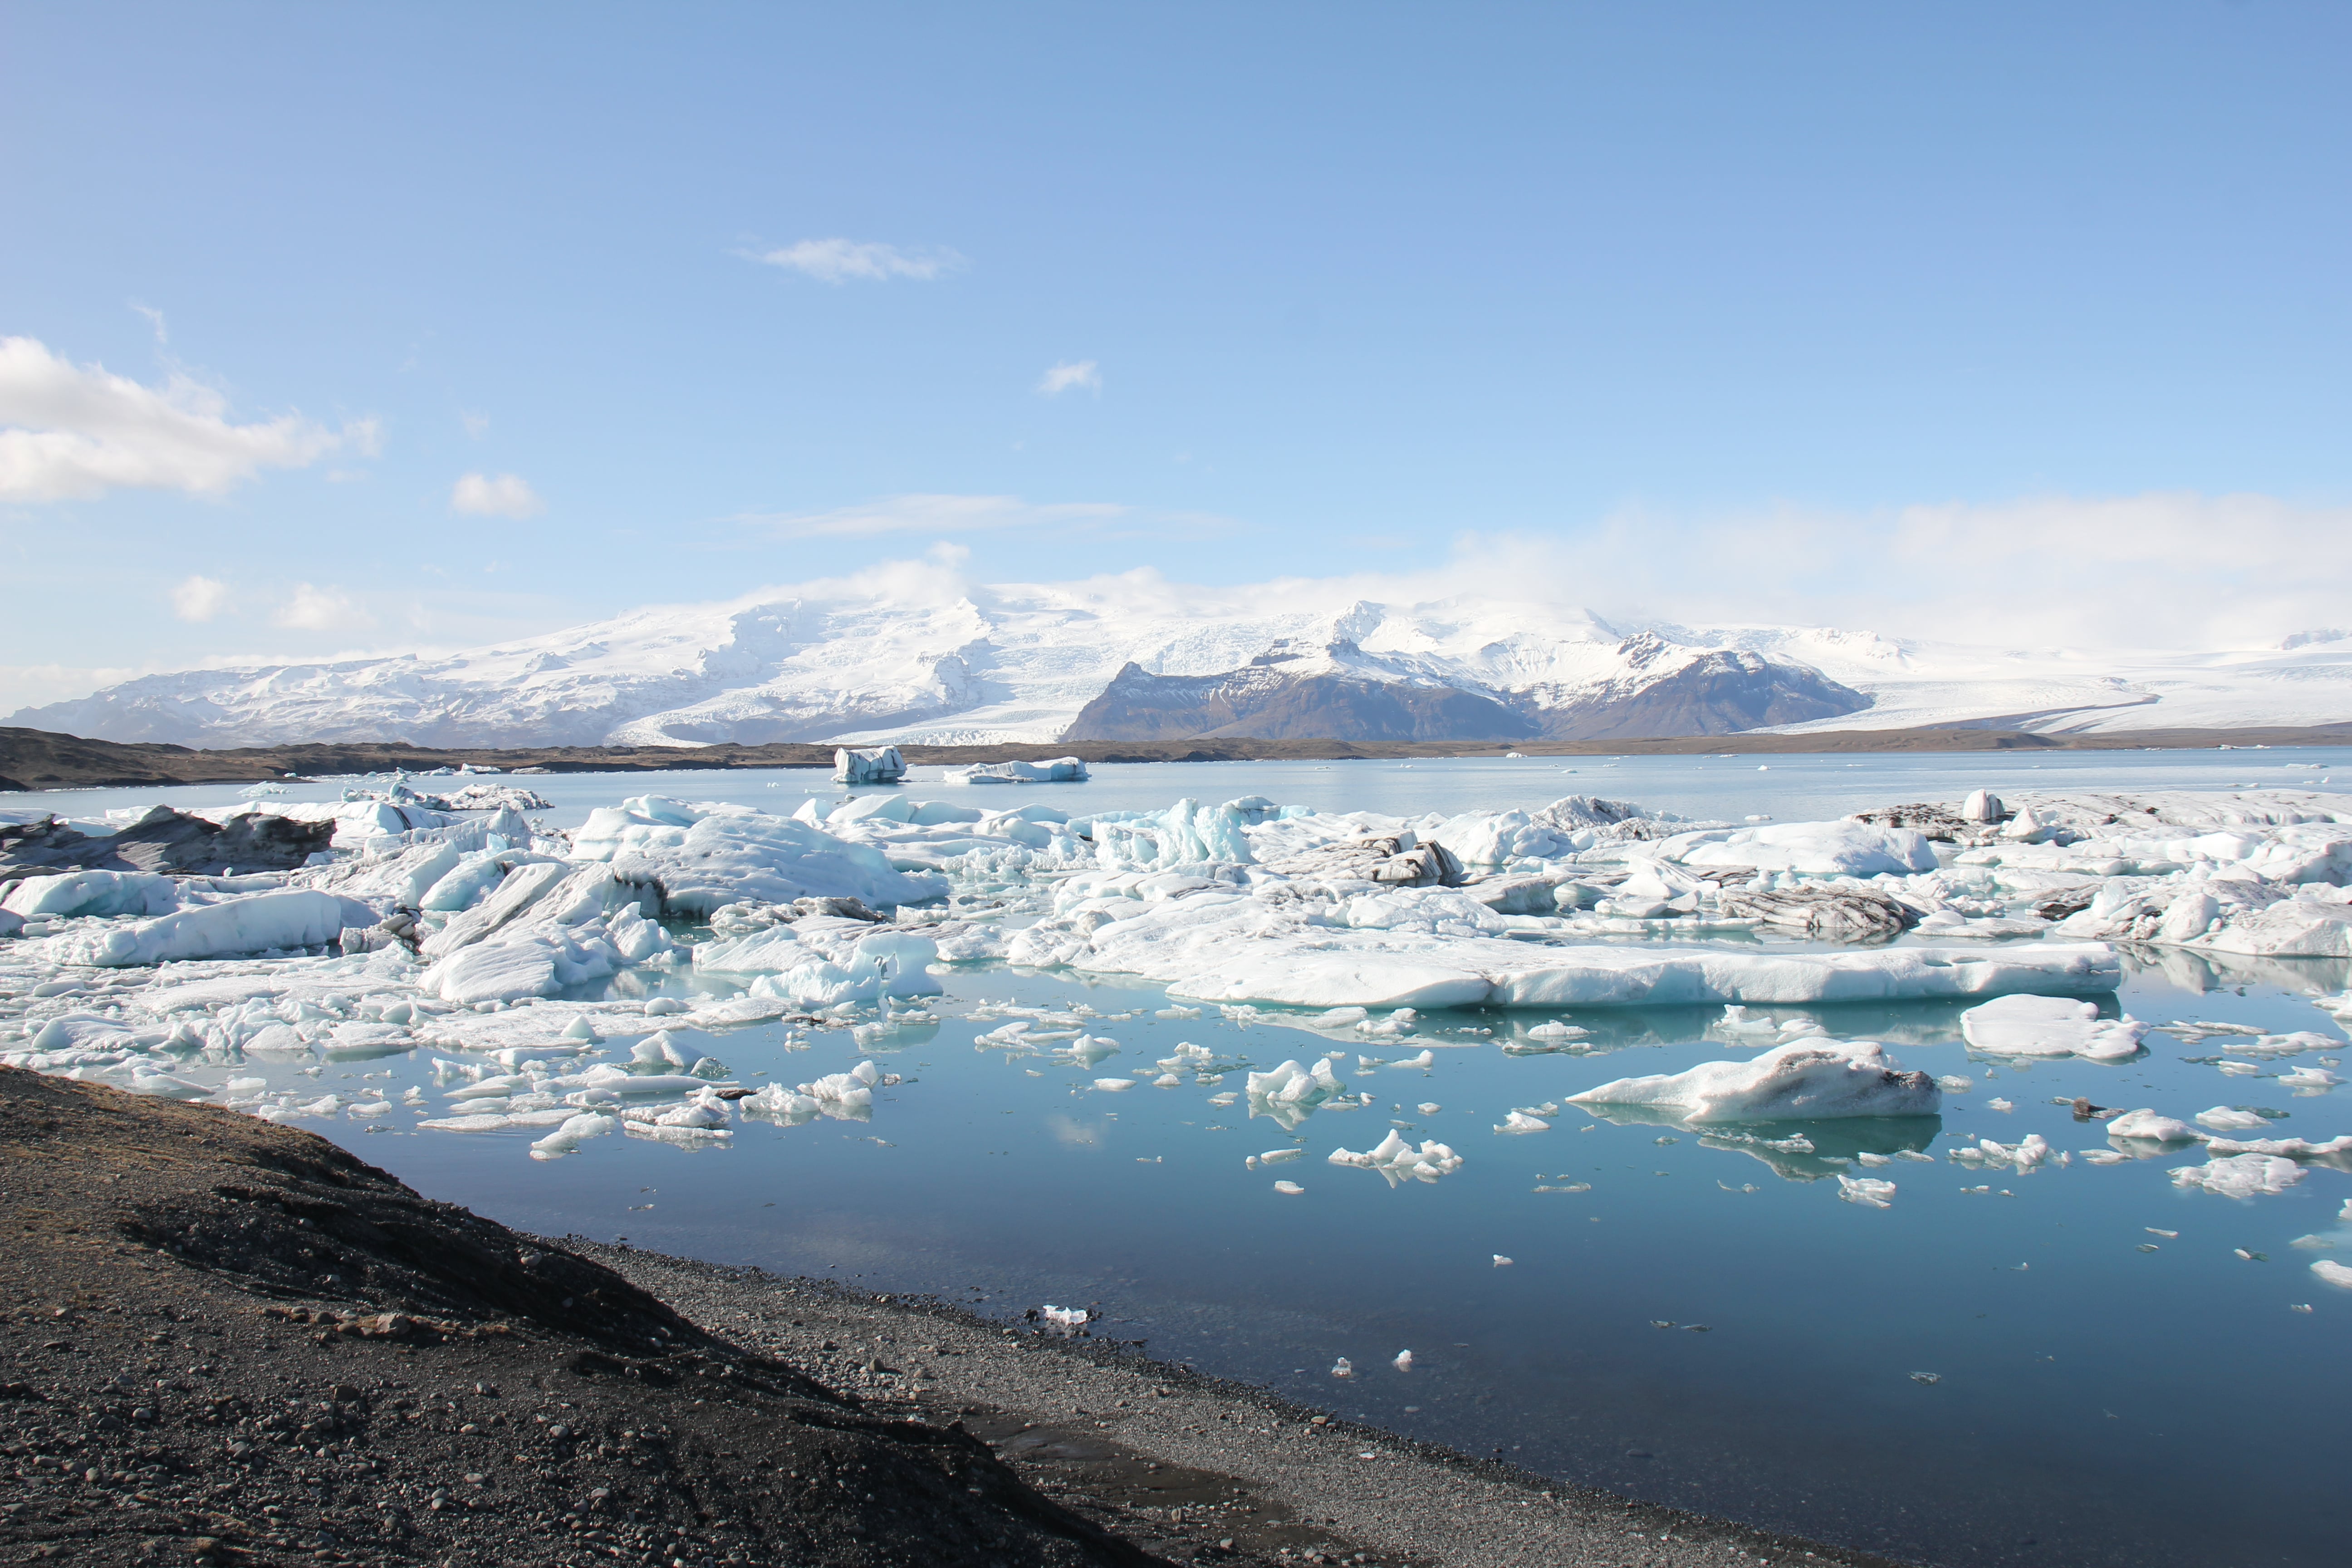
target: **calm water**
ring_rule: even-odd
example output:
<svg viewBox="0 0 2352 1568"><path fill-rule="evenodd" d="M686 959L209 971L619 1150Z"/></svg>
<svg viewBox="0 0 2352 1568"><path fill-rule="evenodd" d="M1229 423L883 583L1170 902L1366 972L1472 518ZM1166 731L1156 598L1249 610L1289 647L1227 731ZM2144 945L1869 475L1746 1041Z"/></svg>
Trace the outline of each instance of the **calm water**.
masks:
<svg viewBox="0 0 2352 1568"><path fill-rule="evenodd" d="M2042 1132L2060 1150L2105 1145L2059 1103L2076 1096L2186 1117L2219 1103L2278 1110L2277 1135L2352 1131L2342 1098L2272 1081L2312 1055L2224 1076L2221 1040L2155 1036L2139 1061L2000 1066L1969 1059L1952 1004L1811 1009L1837 1036L1888 1040L1905 1065L1975 1079L1937 1120L1813 1125L1814 1154L1706 1143L1693 1131L1560 1114L1547 1133L1496 1135L1504 1115L1623 1077L1750 1054L1706 1036L1713 1010L1559 1014L1595 1032L1575 1050L1524 1054L1532 1016L1433 1012L1410 1042L1328 1040L1276 1015L1160 1019L1157 991L973 969L952 980L937 1024L902 1027L861 1053L843 1031L791 1050L774 1026L723 1036L719 1054L745 1081L804 1081L869 1055L908 1081L880 1095L870 1122L739 1123L732 1147L698 1152L608 1136L554 1163L527 1159L528 1133L465 1136L310 1121L421 1189L524 1226L945 1296L1013 1316L1044 1301L1098 1305L1106 1335L1400 1430L1577 1480L1909 1557L1951 1563L2319 1564L2343 1561L2334 1428L2347 1394L2352 1298L2309 1274L2314 1257L2352 1261L2351 1176L2318 1165L2288 1192L2240 1203L2171 1184L2189 1152L2114 1167L1973 1170L1940 1159L1961 1142ZM1698 816L1807 817L1975 788L2296 785L2352 764L2340 752L1474 762L1106 766L1092 784L970 796L1053 800L1076 811L1242 795L1390 812L1539 803L1572 789ZM2179 962L2132 974L2115 1005L2140 1017L2339 1032L2311 998L2347 986L2345 964L2276 962L2237 974ZM1294 1136L1209 1097L1242 1088L1241 1069L1346 1049L1333 1068L1376 1107L1317 1112ZM536 778L561 824L629 792L717 795L789 811L822 775L793 773ZM1094 1009L1085 1026L1120 1051L1091 1068L974 1046L1004 1003ZM1461 1172L1402 1189L1324 1157L1379 1142L1394 1121L1466 1156ZM246 1069L289 1087L421 1086L444 1103L425 1059L332 1062L316 1080L278 1064ZM1094 1079L1143 1070L1190 1041L1234 1068L1221 1086L1098 1091ZM1898 1184L1889 1210L1840 1201L1833 1155L1935 1151L1867 1173ZM81 812L158 798L137 790L7 799ZM1360 1066L1430 1047L1429 1071ZM1254 1171L1244 1156L1295 1145L1306 1159ZM170 793L184 805L235 799L226 789Z"/></svg>

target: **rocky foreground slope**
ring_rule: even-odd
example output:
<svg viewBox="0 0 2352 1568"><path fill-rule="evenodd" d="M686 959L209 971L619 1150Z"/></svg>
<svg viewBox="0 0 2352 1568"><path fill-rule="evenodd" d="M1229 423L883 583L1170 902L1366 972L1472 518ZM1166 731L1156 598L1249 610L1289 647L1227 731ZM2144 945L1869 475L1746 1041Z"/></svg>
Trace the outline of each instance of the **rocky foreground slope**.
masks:
<svg viewBox="0 0 2352 1568"><path fill-rule="evenodd" d="M835 1564L1467 1563L1717 1567L1763 1563L1872 1563L1878 1560L1594 1494L1414 1445L1085 1341L1055 1341L954 1311L628 1251L551 1244L420 1196L315 1135L206 1109L0 1068L0 1561L100 1564Z"/></svg>

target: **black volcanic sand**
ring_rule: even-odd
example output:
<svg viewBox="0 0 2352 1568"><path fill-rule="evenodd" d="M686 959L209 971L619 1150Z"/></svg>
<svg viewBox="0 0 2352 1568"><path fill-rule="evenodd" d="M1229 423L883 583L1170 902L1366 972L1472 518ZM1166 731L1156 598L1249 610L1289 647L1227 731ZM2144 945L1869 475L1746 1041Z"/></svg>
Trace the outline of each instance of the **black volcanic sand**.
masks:
<svg viewBox="0 0 2352 1568"><path fill-rule="evenodd" d="M0 1556L10 1562L154 1563L1071 1565L1170 1563L1660 1565L1882 1562L1590 1492L1402 1440L1085 1340L1055 1340L952 1310L633 1251L545 1242L419 1195L318 1136L232 1113L0 1068Z"/></svg>
<svg viewBox="0 0 2352 1568"><path fill-rule="evenodd" d="M1171 740L898 748L911 765L939 765L1076 756L1093 763L1274 760L1354 760L1499 755L1515 751L1529 756L1966 752L1993 751L2210 749L2221 745L2287 747L2352 745L2352 723L2299 728L2165 730L2069 736L1968 727L1777 734L1723 734L1594 740L1366 741L1216 737ZM0 727L0 791L248 782L289 776L340 776L463 766L572 773L833 766L830 742L680 747L576 746L526 749L414 746L404 742L342 742L215 750L162 743L103 742L22 728Z"/></svg>

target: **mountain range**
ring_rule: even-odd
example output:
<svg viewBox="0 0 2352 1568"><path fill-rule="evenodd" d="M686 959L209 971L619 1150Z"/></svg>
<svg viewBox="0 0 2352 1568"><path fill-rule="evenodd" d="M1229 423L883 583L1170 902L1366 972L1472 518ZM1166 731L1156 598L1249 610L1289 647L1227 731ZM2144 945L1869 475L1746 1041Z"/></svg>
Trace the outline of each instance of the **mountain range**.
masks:
<svg viewBox="0 0 2352 1568"><path fill-rule="evenodd" d="M142 676L83 699L20 710L5 722L100 739L220 747L365 740L446 746L647 745L796 741L962 744L1226 736L1361 740L1605 739L1778 731L1974 726L2063 731L2305 725L2352 721L2352 633L2301 631L2267 648L2190 654L1973 647L1822 627L1611 623L1576 607L1462 595L1417 604L1323 598L1313 583L1196 590L1129 577L1077 584L767 592L724 603L647 607L605 621L443 657L409 655Z"/></svg>

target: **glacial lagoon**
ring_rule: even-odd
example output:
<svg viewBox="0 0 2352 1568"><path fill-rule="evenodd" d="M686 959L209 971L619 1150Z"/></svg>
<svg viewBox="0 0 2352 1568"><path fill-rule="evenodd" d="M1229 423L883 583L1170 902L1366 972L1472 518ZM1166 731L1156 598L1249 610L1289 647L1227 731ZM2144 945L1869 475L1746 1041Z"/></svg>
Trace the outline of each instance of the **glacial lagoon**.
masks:
<svg viewBox="0 0 2352 1568"><path fill-rule="evenodd" d="M1404 1433L1595 1486L1905 1557L1951 1563L2315 1564L2340 1560L2328 1415L2346 1400L2352 1297L2309 1266L2352 1257L2352 1161L2283 1162L2268 1190L2232 1197L2175 1178L2206 1158L2193 1144L2122 1146L2072 1103L2258 1118L2233 1137L2329 1139L2352 1130L2335 1076L2347 962L2124 947L2120 984L2095 1005L2155 1026L2133 1058L2000 1059L1963 1042L1964 1000L1722 1006L1325 1010L1183 1001L1121 978L972 963L940 966L945 989L819 1026L780 1016L702 1037L730 1083L792 1086L874 1063L872 1102L820 1114L734 1115L724 1137L593 1136L554 1159L530 1157L548 1125L472 1132L421 1129L501 1066L450 1048L252 1057L182 1076L338 1107L297 1119L418 1187L517 1226L956 1300L1014 1322L1047 1302L1088 1309L1092 1333ZM1696 818L1800 820L1993 791L2331 789L2352 752L2248 751L1864 757L1603 758L1100 766L1090 784L962 793L1090 812L1244 796L1400 816L1540 805L1573 792ZM1680 1070L1820 1037L1874 1042L1944 1085L1937 1115L1700 1126L1569 1101L1604 1080ZM780 814L839 795L816 773L533 777L557 827L633 794L734 801ZM530 1004L547 1036L604 997L706 999L742 986L689 970L635 970ZM11 812L227 805L241 792L228 787L5 796ZM1304 1111L1253 1115L1246 1074L1321 1060L1345 1090ZM1460 1168L1402 1182L1328 1158L1391 1134L1451 1149ZM2039 1133L2053 1156L2021 1167L1982 1144L2011 1150ZM600 1043L622 1048L664 1022L656 1014ZM341 786L289 784L283 799L332 798Z"/></svg>

